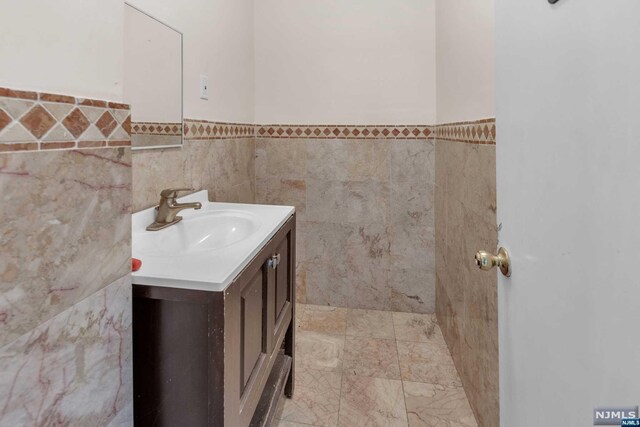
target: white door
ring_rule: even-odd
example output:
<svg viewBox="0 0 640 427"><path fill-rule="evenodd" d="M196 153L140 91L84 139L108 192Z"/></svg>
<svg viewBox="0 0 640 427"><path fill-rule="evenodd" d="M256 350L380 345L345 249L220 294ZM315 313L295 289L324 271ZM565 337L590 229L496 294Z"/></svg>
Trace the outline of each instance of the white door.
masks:
<svg viewBox="0 0 640 427"><path fill-rule="evenodd" d="M513 272L509 279L499 275L499 318L501 426L506 427L591 427L593 407L602 406L626 407L640 405L640 0L560 0L553 6L546 0L497 0L497 178L499 241L511 253Z"/></svg>

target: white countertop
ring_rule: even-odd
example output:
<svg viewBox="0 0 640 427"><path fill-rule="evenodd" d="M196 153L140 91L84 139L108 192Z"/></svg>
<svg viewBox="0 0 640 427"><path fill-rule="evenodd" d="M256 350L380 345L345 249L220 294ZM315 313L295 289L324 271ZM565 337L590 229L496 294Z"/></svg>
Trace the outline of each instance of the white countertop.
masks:
<svg viewBox="0 0 640 427"><path fill-rule="evenodd" d="M146 231L146 227L155 220L156 210L152 208L133 214L132 225L133 257L142 260L142 268L133 274L133 283L138 284L197 290L223 291L248 264L265 244L270 240L295 211L295 207L251 204L217 203L208 201L208 192L204 190L178 199L179 203L192 202L200 202L203 206L202 210L186 209L179 214L184 220L161 231ZM191 226L188 220L210 212L221 213L228 212L252 218L257 222L257 228L247 238L217 249L202 250L188 253L160 253L149 249L149 245L140 243L146 237L145 233L167 233L188 235L186 227ZM164 237L170 234L162 236L156 235L151 237Z"/></svg>

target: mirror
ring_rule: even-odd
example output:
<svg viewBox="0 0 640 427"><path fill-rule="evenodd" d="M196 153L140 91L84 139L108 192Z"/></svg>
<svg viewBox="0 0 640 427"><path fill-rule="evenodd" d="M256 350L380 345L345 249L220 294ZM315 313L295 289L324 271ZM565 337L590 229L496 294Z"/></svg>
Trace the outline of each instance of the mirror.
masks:
<svg viewBox="0 0 640 427"><path fill-rule="evenodd" d="M131 143L133 149L164 148L182 146L183 113L182 96L183 37L182 33L135 7L125 2L124 42L124 74L123 93L125 102L131 105Z"/></svg>

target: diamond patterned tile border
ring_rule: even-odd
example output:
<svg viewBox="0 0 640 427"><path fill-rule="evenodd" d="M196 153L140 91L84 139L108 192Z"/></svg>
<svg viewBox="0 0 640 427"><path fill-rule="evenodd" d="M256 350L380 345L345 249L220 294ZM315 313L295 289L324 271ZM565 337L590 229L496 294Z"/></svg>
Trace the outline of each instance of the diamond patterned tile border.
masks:
<svg viewBox="0 0 640 427"><path fill-rule="evenodd" d="M76 108L63 119L62 123L67 130L76 138L78 138L86 131L90 124L90 123L86 116L77 108Z"/></svg>
<svg viewBox="0 0 640 427"><path fill-rule="evenodd" d="M131 134L142 135L159 135L178 136L182 134L182 123L172 122L133 122L130 124L131 128Z"/></svg>
<svg viewBox="0 0 640 427"><path fill-rule="evenodd" d="M318 139L429 139L433 132L433 127L428 125L281 125L273 124L271 125L257 125L255 130L257 138L295 138Z"/></svg>
<svg viewBox="0 0 640 427"><path fill-rule="evenodd" d="M8 152L59 149L71 149L130 146L130 134L131 130L130 109L128 105L101 100L78 98L66 95L23 91L0 87L0 152Z"/></svg>
<svg viewBox="0 0 640 427"><path fill-rule="evenodd" d="M436 125L258 125L243 123L232 123L187 119L183 123L131 122L130 108L126 104L61 95L0 88L0 152L57 149L68 149L130 146L130 134L171 135L184 135L186 140L203 140L245 138L250 137L274 139L284 138L377 140L381 139L396 140L414 139L429 140L437 139L482 145L496 145L496 124L494 118Z"/></svg>
<svg viewBox="0 0 640 427"><path fill-rule="evenodd" d="M482 145L495 145L496 128L495 119L491 118L475 121L451 123L436 125L316 125L257 125L233 123L226 123L185 119L184 131L185 139L190 140L200 140L251 137L273 139L295 138L314 139L343 139L374 140L385 139L396 140L417 139L432 140L437 139Z"/></svg>
<svg viewBox="0 0 640 427"><path fill-rule="evenodd" d="M445 140L482 145L496 145L496 122L495 118L489 118L476 121L445 124L436 126L435 131L435 139Z"/></svg>
<svg viewBox="0 0 640 427"><path fill-rule="evenodd" d="M101 116L96 123L96 125L103 135L106 137L110 136L115 128L118 124L113 116L109 111L105 111Z"/></svg>
<svg viewBox="0 0 640 427"><path fill-rule="evenodd" d="M9 124L13 121L12 117L7 114L7 113L0 109L0 131L1 131Z"/></svg>
<svg viewBox="0 0 640 427"><path fill-rule="evenodd" d="M40 105L37 104L20 118L20 122L37 140L43 137L56 123L55 118L44 108Z"/></svg>
<svg viewBox="0 0 640 427"><path fill-rule="evenodd" d="M388 139L395 140L418 139L440 139L480 145L495 145L496 129L495 118L475 121L443 124L434 126L430 125L275 125L255 125L255 134L256 138L294 138L317 139Z"/></svg>
<svg viewBox="0 0 640 427"><path fill-rule="evenodd" d="M184 135L186 140L202 140L223 139L255 137L255 126L251 124L230 123L206 121L200 120L185 119L184 126Z"/></svg>

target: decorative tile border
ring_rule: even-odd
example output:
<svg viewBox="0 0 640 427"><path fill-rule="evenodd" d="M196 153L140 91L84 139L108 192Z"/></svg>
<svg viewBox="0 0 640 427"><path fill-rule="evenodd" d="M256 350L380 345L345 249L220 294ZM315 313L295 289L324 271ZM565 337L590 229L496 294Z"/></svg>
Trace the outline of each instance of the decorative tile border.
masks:
<svg viewBox="0 0 640 427"><path fill-rule="evenodd" d="M0 88L0 152L110 147L131 145L131 135L155 135L174 136L183 133L186 140L207 140L251 137L264 138L349 139L365 140L388 139L436 139L483 145L495 145L496 127L495 118L466 122L449 123L434 126L429 125L259 125L186 119L183 126L179 123L131 122L129 105L105 101L80 98L65 95L22 91Z"/></svg>
<svg viewBox="0 0 640 427"><path fill-rule="evenodd" d="M489 118L476 121L466 122L451 123L439 125L435 127L435 139L460 142L471 144L486 145L496 145L496 122L495 118Z"/></svg>
<svg viewBox="0 0 640 427"><path fill-rule="evenodd" d="M182 135L182 123L166 122L131 122L131 135L155 135L178 136Z"/></svg>
<svg viewBox="0 0 640 427"><path fill-rule="evenodd" d="M208 121L202 120L185 119L184 124L184 136L186 140L202 140L221 139L238 138L253 137L255 126L251 124L229 123Z"/></svg>
<svg viewBox="0 0 640 427"><path fill-rule="evenodd" d="M273 125L256 125L256 136L259 138L295 138L318 139L428 139L431 135L434 127L426 125L311 125Z"/></svg>
<svg viewBox="0 0 640 427"><path fill-rule="evenodd" d="M128 105L100 100L80 98L65 95L13 90L6 88L0 88L0 152L110 147L130 146L130 110Z"/></svg>
<svg viewBox="0 0 640 427"><path fill-rule="evenodd" d="M496 127L494 118L475 121L450 123L432 126L433 125L274 125L256 125L255 136L259 138L295 138L318 139L437 139L484 145L495 145Z"/></svg>

